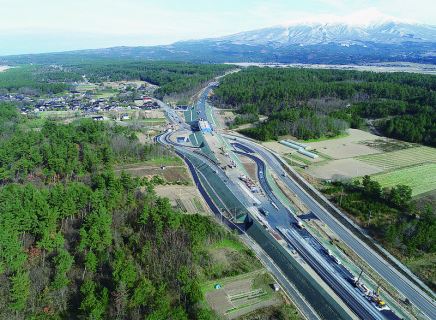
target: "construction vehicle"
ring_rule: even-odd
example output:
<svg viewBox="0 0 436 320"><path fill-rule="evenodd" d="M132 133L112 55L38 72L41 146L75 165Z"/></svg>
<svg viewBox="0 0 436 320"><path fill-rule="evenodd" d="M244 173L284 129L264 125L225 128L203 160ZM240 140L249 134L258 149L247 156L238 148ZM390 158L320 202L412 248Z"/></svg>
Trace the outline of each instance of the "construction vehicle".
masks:
<svg viewBox="0 0 436 320"><path fill-rule="evenodd" d="M378 286L377 289L377 293L375 292L370 293L369 295L369 299L372 304L380 311L382 310L386 310L389 308L385 302L380 297L380 290Z"/></svg>
<svg viewBox="0 0 436 320"><path fill-rule="evenodd" d="M300 229L304 229L304 225L301 220L298 220L297 225Z"/></svg>
<svg viewBox="0 0 436 320"><path fill-rule="evenodd" d="M259 193L259 192L256 187L254 183L246 176L245 175L241 175L240 178L253 193Z"/></svg>
<svg viewBox="0 0 436 320"><path fill-rule="evenodd" d="M360 280L361 276L363 272L363 270L362 270L358 278L352 278L354 286L365 296L368 296L370 293L370 291L366 285L361 281Z"/></svg>
<svg viewBox="0 0 436 320"><path fill-rule="evenodd" d="M354 285L371 304L379 311L386 310L390 310L390 309L386 303L380 297L380 289L378 285L377 290L377 292L369 290L367 286L361 281L361 276L363 272L363 270L362 270L359 276L352 279L352 282Z"/></svg>
<svg viewBox="0 0 436 320"><path fill-rule="evenodd" d="M220 148L220 151L221 149L223 156L226 152L225 149L225 145L223 142L222 145Z"/></svg>

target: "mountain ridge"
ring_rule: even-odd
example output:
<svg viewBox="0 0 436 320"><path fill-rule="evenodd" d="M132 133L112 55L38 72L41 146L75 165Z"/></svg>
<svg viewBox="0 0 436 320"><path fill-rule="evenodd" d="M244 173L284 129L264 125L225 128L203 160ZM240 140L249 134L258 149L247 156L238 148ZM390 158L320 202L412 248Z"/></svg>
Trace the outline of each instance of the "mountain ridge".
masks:
<svg viewBox="0 0 436 320"><path fill-rule="evenodd" d="M358 18L358 14L343 17L339 17L331 15L325 16L320 16L308 19L301 19L269 27L234 34L218 38L210 38L207 40L224 41L230 41L240 44L271 44L272 41L275 46L284 46L292 44L304 45L313 44L325 44L333 42L348 44L363 44L367 42L390 44L397 44L405 42L436 42L436 26L429 25L415 20L402 19L382 14L370 17Z"/></svg>
<svg viewBox="0 0 436 320"><path fill-rule="evenodd" d="M65 60L68 55L77 55L93 59L124 59L177 60L208 63L237 62L306 63L331 64L357 64L400 61L436 64L436 26L430 25L414 20L402 19L375 12L372 16L370 11L362 12L343 17L327 16L295 20L291 23L277 25L215 38L179 41L168 45L130 47L126 46L34 55L24 55L0 58L0 62L17 61L39 62L56 62L62 56Z"/></svg>

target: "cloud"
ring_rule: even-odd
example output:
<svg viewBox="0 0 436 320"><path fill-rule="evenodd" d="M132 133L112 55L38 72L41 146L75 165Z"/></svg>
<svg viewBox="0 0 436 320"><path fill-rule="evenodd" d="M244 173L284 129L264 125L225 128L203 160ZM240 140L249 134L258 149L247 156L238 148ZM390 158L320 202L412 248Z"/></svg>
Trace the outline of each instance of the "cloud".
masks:
<svg viewBox="0 0 436 320"><path fill-rule="evenodd" d="M410 18L436 25L435 6L434 0L363 0L359 1L345 0L310 0L304 1L274 0L270 1L258 0L221 0L217 2L211 2L196 0L185 1L175 0L156 1L148 0L77 0L73 1L57 0L1 0L2 19L0 19L0 49L3 53L7 50L17 51L11 46L22 46L18 44L26 42L26 50L31 50L33 45L36 48L44 48L44 42L55 48L55 42L63 45L57 50L78 49L92 45L92 36L96 45L136 45L146 45L167 44L184 39L197 39L222 36L284 23L293 20L312 17L321 14L347 15L358 10L374 7L384 13L402 18Z"/></svg>
<svg viewBox="0 0 436 320"><path fill-rule="evenodd" d="M386 1L381 1L377 4L377 8L382 12L401 18L417 20L429 24L436 25L436 17L434 13L436 10L436 2L432 0L412 0L414 1L406 0L384 0Z"/></svg>

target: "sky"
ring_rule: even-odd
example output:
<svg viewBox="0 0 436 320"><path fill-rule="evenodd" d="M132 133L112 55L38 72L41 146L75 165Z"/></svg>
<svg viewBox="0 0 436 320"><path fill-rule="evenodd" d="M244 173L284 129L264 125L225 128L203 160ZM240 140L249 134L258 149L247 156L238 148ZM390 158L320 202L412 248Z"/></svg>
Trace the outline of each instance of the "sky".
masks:
<svg viewBox="0 0 436 320"><path fill-rule="evenodd" d="M436 25L436 1L432 0L296 0L272 0L268 1L234 0L202 1L192 0L84 0L0 0L0 56L20 54L68 51L73 50L102 48L118 46L144 46L165 45L181 40L211 38L287 23L292 20L311 18L318 15L334 14L340 16L348 15L364 9L369 9L400 18L417 20L429 24Z"/></svg>

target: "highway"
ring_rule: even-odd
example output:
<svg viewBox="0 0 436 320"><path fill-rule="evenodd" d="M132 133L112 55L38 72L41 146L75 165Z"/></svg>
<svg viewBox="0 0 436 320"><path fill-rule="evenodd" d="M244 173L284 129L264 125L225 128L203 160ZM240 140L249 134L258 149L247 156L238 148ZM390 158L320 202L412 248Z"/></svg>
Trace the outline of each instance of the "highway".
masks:
<svg viewBox="0 0 436 320"><path fill-rule="evenodd" d="M291 228L289 232L283 225L289 226L289 222L293 227L297 227L297 220L292 214L290 210L281 204L280 200L274 194L265 176L265 165L263 161L252 154L244 154L256 162L258 170L258 178L261 185L271 201L273 201L279 209L273 209L270 215L266 218L272 227L281 230L286 230L285 238L321 277L342 299L345 303L349 304L350 308L362 319L399 319L392 312L387 310L381 313L370 305L368 301L361 297L361 294L357 292L348 280L354 277L343 265L339 265L333 261L331 257L327 255L325 249L320 242L305 229L297 228ZM235 151L240 154L244 153ZM285 232L281 232L283 236ZM285 212L289 214L282 214Z"/></svg>
<svg viewBox="0 0 436 320"><path fill-rule="evenodd" d="M229 189L233 192L239 194L240 192L239 187L225 177L223 172L221 172L220 168L215 166L213 162L189 149L184 149L177 146L176 149L176 153L184 159L193 176L195 182L200 192L216 216L219 221L226 225L232 230L237 229L239 233L262 261L263 261L265 265L274 275L280 282L287 292L291 294L293 299L304 318L316 320L320 319L319 317L313 309L304 299L275 264L244 232L246 230L241 230L241 225L236 225L231 221L221 214L221 210L214 204L202 185L200 179L197 169L192 163L190 159L191 158L201 159L208 167L213 167L216 172L224 181ZM164 145L172 145L169 132L156 136L154 142L158 142ZM244 205L248 206L251 204L245 201ZM243 200L247 198L239 196Z"/></svg>
<svg viewBox="0 0 436 320"><path fill-rule="evenodd" d="M364 299L362 295L358 292L344 279L341 276L337 277L336 272L311 246L303 242L297 240L299 237L295 230L291 229L279 228L279 229L288 242L293 245L304 259L318 274L350 307L361 319L385 319L383 315L377 310L371 307L369 303Z"/></svg>
<svg viewBox="0 0 436 320"><path fill-rule="evenodd" d="M436 309L434 301L407 279L375 252L347 229L325 209L318 203L301 187L299 183L290 177L283 168L282 164L268 151L253 142L227 135L226 137L237 142L261 155L268 165L282 180L320 220L327 224L332 231L341 238L343 242L355 252L382 277L406 297L430 319L436 319ZM284 173L287 176L283 177Z"/></svg>
<svg viewBox="0 0 436 320"><path fill-rule="evenodd" d="M271 215L268 220L273 228L295 224L296 220L289 209L284 206L274 194L265 177L267 168L273 170L280 178L301 200L310 210L314 214L321 220L369 265L431 319L436 319L436 307L429 297L385 261L376 253L341 224L326 210L301 186L302 182L292 178L284 168L285 162L261 146L246 139L236 138L230 135L224 135L240 152L252 158L257 164L259 182L265 192L267 203L261 196L262 206L266 207L271 211L277 210L283 214ZM358 303L359 295L349 290L352 285L342 282L349 276L349 272L326 262L325 257L316 252L316 241L310 236L304 237L302 230L286 229L286 238L299 252L317 272L322 273L321 277L329 284L341 285L336 293L347 302L351 301L350 307L361 319L384 319L381 312L375 312L365 304ZM171 134L163 134L157 139L161 143L167 145L172 144L177 152L200 160L208 166L213 168L214 172L231 192L236 195L245 208L253 207L253 201L247 197L236 182L231 179L211 160L192 149L188 149L185 145L173 143L170 139ZM212 88L210 87L203 91L197 104L198 118L207 119L204 100ZM184 130L191 129L169 106L163 105L168 112L168 116ZM313 242L309 247L304 243L303 238L308 243ZM218 210L214 208L215 215ZM336 276L332 276L331 270Z"/></svg>
<svg viewBox="0 0 436 320"><path fill-rule="evenodd" d="M163 102L155 99L156 102L166 111L169 118L173 124L177 125L181 128L185 130L191 130L191 129L190 125L186 124L184 120L184 119L181 118L177 112L176 112L169 106Z"/></svg>
<svg viewBox="0 0 436 320"><path fill-rule="evenodd" d="M346 288L336 288L337 282L352 276L341 266L331 266L332 262L323 262L330 267L330 272L316 264L310 264L329 285L335 286L334 291L342 293L339 295L361 319L385 319L378 311L371 307L367 301L365 301L357 291L353 290L352 286L347 282L342 281ZM206 157L200 155L193 150L183 148L172 142L170 138L173 133L165 133L156 138L160 143L168 145L172 144L178 152L182 152L183 157L189 156L199 159L214 170L221 180L225 182L226 186L233 193L238 195L238 197L246 207L251 206L250 200L239 191L239 187L233 180L228 178L224 172L212 161ZM290 221L294 223L297 221L292 217L290 210L283 206L270 187L264 175L265 169L264 162L252 155L248 155L257 161L257 171L260 183L267 197L267 201L271 201L275 203L278 209L266 203L261 204L271 210L283 213L288 211L289 215L277 214L271 214L270 219L273 227L284 224L289 225ZM313 238L305 229L301 233L305 236L303 237L296 232L295 242L299 243L304 242L314 242ZM301 244L299 246L295 246L307 261L307 251L300 252L300 247L305 246ZM235 227L231 221L224 219L224 223L234 230ZM210 206L219 219L219 211L214 204ZM193 176L196 183L200 185L196 171L191 168L194 172ZM204 191L200 190L205 197L208 197ZM188 166L192 167L192 163L188 162ZM323 251L318 246L317 251ZM283 276L276 274L280 279ZM306 307L305 312L311 309ZM339 270L331 272L334 268ZM287 283L286 287L291 286ZM319 259L320 253L317 253Z"/></svg>

